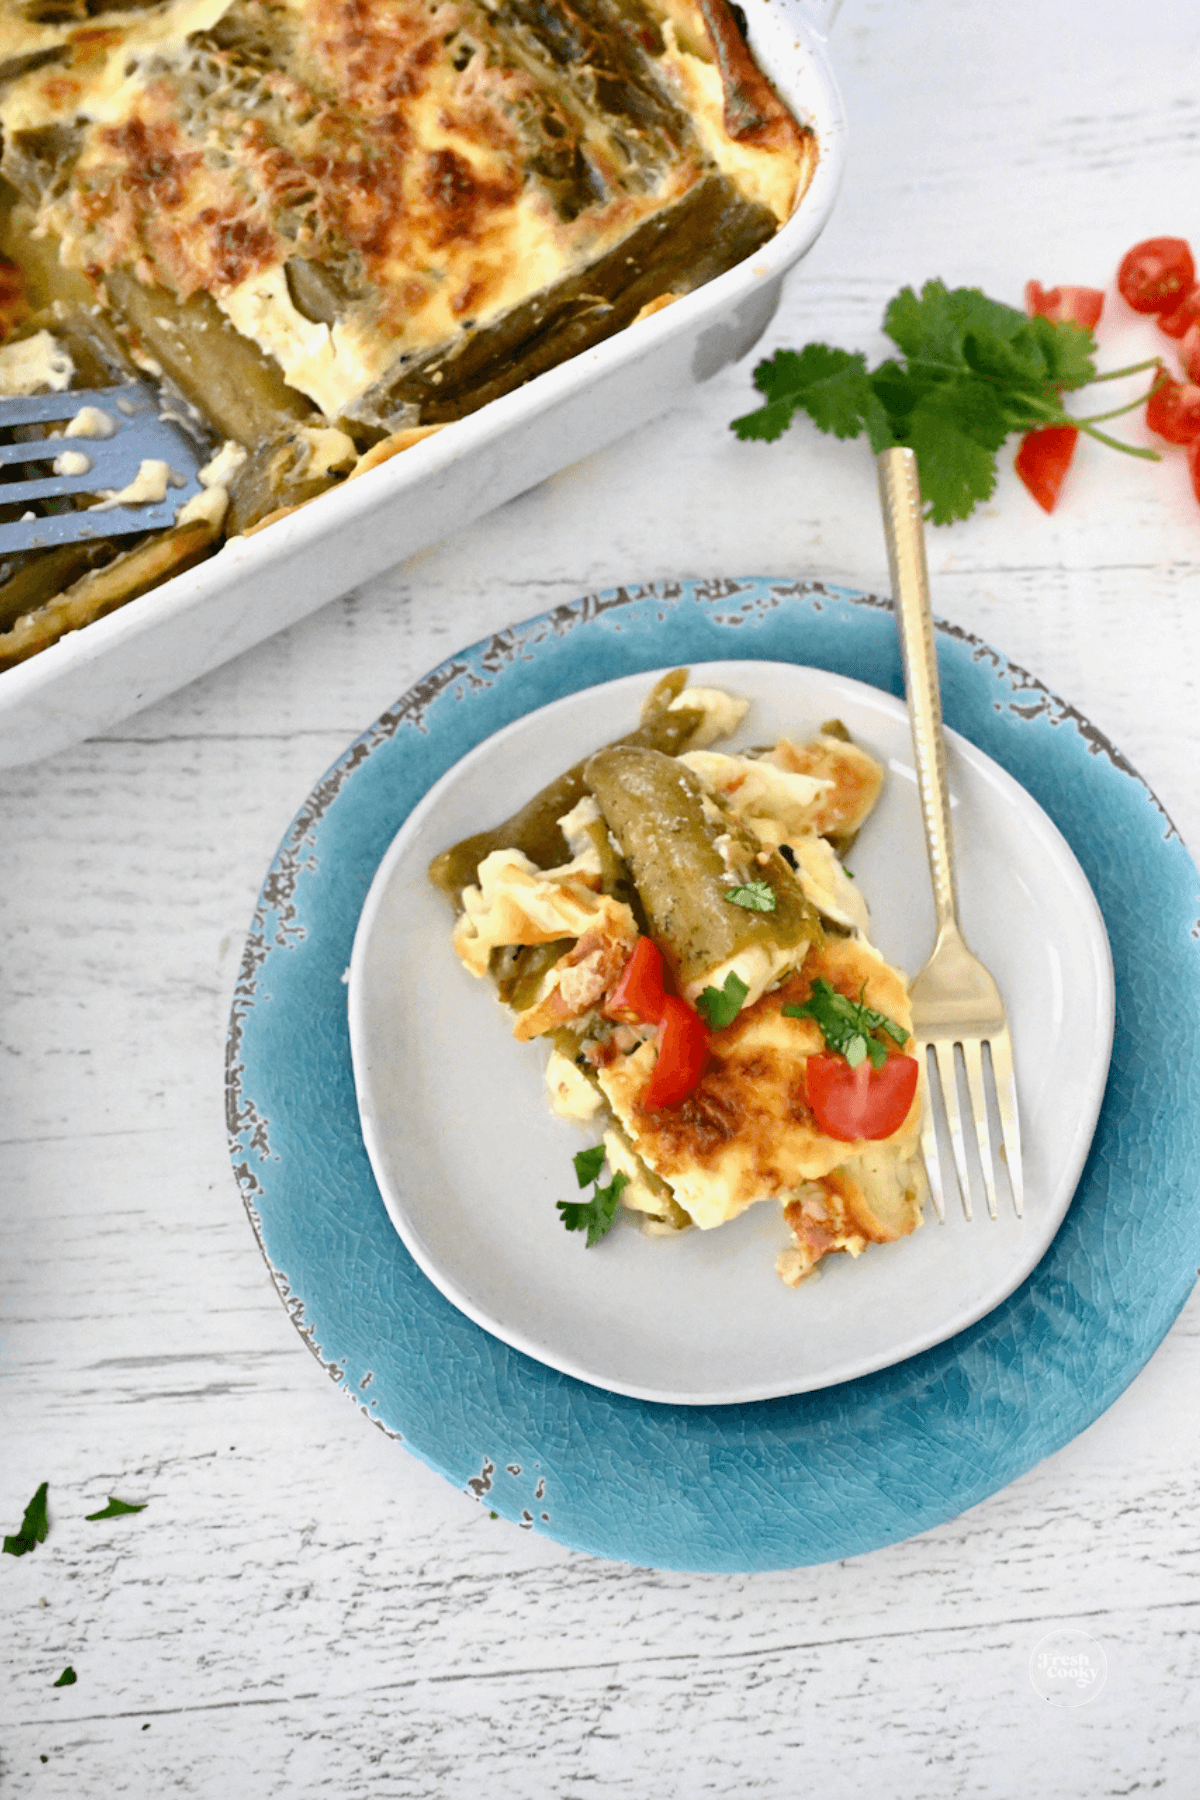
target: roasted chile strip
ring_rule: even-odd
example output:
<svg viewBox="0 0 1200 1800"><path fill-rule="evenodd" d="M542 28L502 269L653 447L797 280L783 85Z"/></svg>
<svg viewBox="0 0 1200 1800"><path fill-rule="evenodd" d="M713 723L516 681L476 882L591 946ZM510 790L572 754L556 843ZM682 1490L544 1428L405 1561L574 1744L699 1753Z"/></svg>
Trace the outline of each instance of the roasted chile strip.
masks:
<svg viewBox="0 0 1200 1800"><path fill-rule="evenodd" d="M599 752L586 764L585 777L630 869L653 936L685 995L731 958L755 945L787 949L821 935L816 913L787 863L776 853L760 863L761 847L731 817L709 818L710 801L691 769L654 749L624 745ZM743 845L755 878L771 887L774 903L771 913L756 913L729 903L730 876L717 842L724 836Z"/></svg>
<svg viewBox="0 0 1200 1800"><path fill-rule="evenodd" d="M519 304L485 330L469 334L449 355L440 349L418 364L388 375L352 409L353 416L384 426L407 417L405 408L418 407L423 424L457 419L623 329L648 302L662 295L687 293L754 252L776 232L777 220L766 208L746 200L726 177L715 172L703 177L679 200L653 214L592 265Z"/></svg>
<svg viewBox="0 0 1200 1800"><path fill-rule="evenodd" d="M582 776L586 757L542 789L526 805L496 827L473 835L436 856L429 866L429 878L459 906L462 890L475 882L479 863L495 849L518 848L540 868L552 868L569 860L570 851L557 824L589 791ZM686 688L687 670L676 670L661 678L644 703L638 729L616 742L650 745L673 755L684 749L702 721L702 714L690 709L670 712L671 702Z"/></svg>
<svg viewBox="0 0 1200 1800"><path fill-rule="evenodd" d="M66 635L113 611L210 555L220 541L219 529L206 520L198 520L153 536L103 569L85 576L64 593L32 613L22 617L11 631L0 634L0 671L25 660Z"/></svg>
<svg viewBox="0 0 1200 1800"><path fill-rule="evenodd" d="M798 141L805 135L756 65L726 0L698 0L715 54L724 92L724 121L727 132L734 139L774 136Z"/></svg>

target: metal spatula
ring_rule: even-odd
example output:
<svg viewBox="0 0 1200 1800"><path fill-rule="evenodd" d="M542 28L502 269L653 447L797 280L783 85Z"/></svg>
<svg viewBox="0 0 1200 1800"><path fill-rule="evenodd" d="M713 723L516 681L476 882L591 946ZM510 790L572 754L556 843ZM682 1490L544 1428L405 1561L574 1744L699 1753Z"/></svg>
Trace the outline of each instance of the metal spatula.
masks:
<svg viewBox="0 0 1200 1800"><path fill-rule="evenodd" d="M0 555L102 538L167 529L174 524L178 509L201 491L198 447L179 424L161 414L162 397L138 383L102 390L70 390L49 395L0 399ZM113 498L139 480L153 499Z"/></svg>

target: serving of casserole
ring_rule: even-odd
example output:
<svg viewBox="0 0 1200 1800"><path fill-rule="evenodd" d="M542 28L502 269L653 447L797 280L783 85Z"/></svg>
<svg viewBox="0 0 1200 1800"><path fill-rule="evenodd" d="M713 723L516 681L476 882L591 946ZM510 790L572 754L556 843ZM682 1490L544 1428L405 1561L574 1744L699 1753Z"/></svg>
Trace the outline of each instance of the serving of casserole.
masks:
<svg viewBox="0 0 1200 1800"><path fill-rule="evenodd" d="M776 1256L777 1273L795 1287L833 1250L857 1256L870 1244L909 1236L921 1222L925 1188L918 1147L920 1104L906 979L871 945L867 904L839 857L875 807L885 770L833 719L805 744L785 736L756 752L734 755L708 747L741 726L749 702L723 690L687 686L687 670L660 679L644 702L638 729L565 772L503 824L466 839L433 859L429 876L455 903L454 951L470 974L490 977L515 1020L514 1037L550 1043L545 1081L556 1113L604 1131L603 1143L575 1160L582 1186L608 1164L614 1180L589 1202L560 1205L563 1224L598 1243L622 1206L655 1235L721 1226L764 1200L781 1206L789 1240Z"/></svg>
<svg viewBox="0 0 1200 1800"><path fill-rule="evenodd" d="M335 533L368 502L338 508L358 478L372 476L371 506L420 478L474 459L476 513L655 410L683 371L666 347L683 341L692 380L744 350L770 314L782 268L816 236L833 194L824 114L837 110L789 92L777 15L765 55L746 16L719 0L270 0L168 0L118 11L91 0L9 0L0 14L4 285L0 387L102 386L147 374L198 434L211 460L203 504L154 547L155 583L217 551L212 571L189 568L191 594L218 594L234 574L256 573ZM56 644L55 596L84 591L104 565L105 614L145 591L145 544L105 539L19 553L0 568L0 679ZM445 519L425 508L419 533L383 530L369 552L305 583L303 611L439 533ZM268 575L260 615L219 653L230 654L279 625ZM512 445L527 421L559 411L570 435ZM605 405L637 350L640 402ZM317 537L279 531L319 496ZM738 270L719 307L682 310ZM504 473L478 466L501 436L510 438ZM171 685L198 671L178 654ZM730 327L714 340L709 322L724 313Z"/></svg>

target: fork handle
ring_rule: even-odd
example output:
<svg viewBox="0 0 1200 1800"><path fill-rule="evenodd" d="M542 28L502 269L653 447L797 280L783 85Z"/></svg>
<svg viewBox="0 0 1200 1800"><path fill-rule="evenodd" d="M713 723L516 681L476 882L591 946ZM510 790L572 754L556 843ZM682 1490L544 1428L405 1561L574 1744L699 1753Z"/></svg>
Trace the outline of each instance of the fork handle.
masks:
<svg viewBox="0 0 1200 1800"><path fill-rule="evenodd" d="M877 458L882 510L912 733L916 774L934 897L938 934L948 924L958 923L952 835L935 637L931 610L921 502L916 455L907 447L884 450Z"/></svg>

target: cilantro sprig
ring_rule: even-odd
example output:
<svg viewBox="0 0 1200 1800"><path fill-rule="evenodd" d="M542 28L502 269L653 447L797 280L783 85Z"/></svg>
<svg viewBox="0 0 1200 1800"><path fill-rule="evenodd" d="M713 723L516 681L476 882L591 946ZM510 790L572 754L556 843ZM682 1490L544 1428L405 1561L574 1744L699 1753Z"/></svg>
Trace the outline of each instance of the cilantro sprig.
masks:
<svg viewBox="0 0 1200 1800"><path fill-rule="evenodd" d="M720 1030L730 1025L737 1016L749 992L749 986L731 969L720 989L710 985L703 990L697 999L697 1009L713 1030Z"/></svg>
<svg viewBox="0 0 1200 1800"><path fill-rule="evenodd" d="M601 1144L576 1154L573 1160L578 1184L581 1189L593 1184L593 1197L587 1201L555 1202L564 1226L568 1231L587 1230L587 1247L592 1247L606 1235L614 1222L621 1192L628 1184L629 1176L618 1172L607 1186L601 1188L599 1178L606 1156L605 1146Z"/></svg>
<svg viewBox="0 0 1200 1800"><path fill-rule="evenodd" d="M766 913L775 911L776 905L776 895L768 882L761 880L753 880L728 888L725 893L725 899L747 910Z"/></svg>
<svg viewBox="0 0 1200 1800"><path fill-rule="evenodd" d="M35 1549L38 1544L45 1541L48 1530L47 1495L49 1482L42 1482L26 1508L18 1533L4 1536L2 1553L21 1556Z"/></svg>
<svg viewBox="0 0 1200 1800"><path fill-rule="evenodd" d="M1095 381L1117 380L1153 368L1162 379L1157 358L1102 374L1095 372L1093 333L1074 322L1032 317L970 288L949 289L934 279L918 294L906 287L890 301L882 326L902 354L868 370L865 355L812 342L799 351L781 350L756 368L754 378L766 404L732 422L739 438L774 441L803 412L823 431L848 440L866 431L873 452L904 444L916 451L926 515L939 525L965 518L995 490L997 454L1009 434L1052 426L1072 426L1129 455L1158 461L1157 452L1125 443L1098 428L1101 423L1145 403L1147 392L1121 407L1081 417L1066 413L1062 396Z"/></svg>
<svg viewBox="0 0 1200 1800"><path fill-rule="evenodd" d="M887 1051L876 1034L884 1031L899 1047L907 1043L909 1034L886 1015L841 994L824 978L818 977L813 983L810 999L802 1004L785 1004L782 1009L783 1016L814 1019L821 1031L827 1047L843 1055L851 1068L857 1068L868 1056L874 1069L881 1067L887 1058Z"/></svg>

